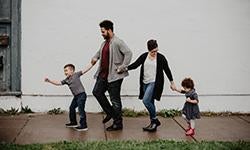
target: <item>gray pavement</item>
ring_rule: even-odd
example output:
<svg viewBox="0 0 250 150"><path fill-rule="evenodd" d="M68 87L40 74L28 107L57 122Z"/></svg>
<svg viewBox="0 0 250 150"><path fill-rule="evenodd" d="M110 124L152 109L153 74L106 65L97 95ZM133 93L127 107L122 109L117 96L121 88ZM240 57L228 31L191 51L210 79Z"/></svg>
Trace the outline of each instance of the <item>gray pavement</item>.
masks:
<svg viewBox="0 0 250 150"><path fill-rule="evenodd" d="M71 128L66 128L64 124L68 122L68 114L56 115L38 114L10 116L0 116L0 143L32 144L30 143L48 143L53 142L78 140L82 141L103 140L153 140L160 139L192 141L237 141L241 140L246 141L250 141L250 116L213 117L203 117L196 122L196 135L192 137L186 136L185 135L186 122L180 117L170 118L165 118L159 117L162 124L155 133L142 132L142 127L149 123L148 117L138 117L136 118L124 117L124 129L121 131L113 131L109 132L104 129L113 123L111 121L104 125L102 122L104 115L100 114L88 113L87 118L89 131L79 132Z"/></svg>

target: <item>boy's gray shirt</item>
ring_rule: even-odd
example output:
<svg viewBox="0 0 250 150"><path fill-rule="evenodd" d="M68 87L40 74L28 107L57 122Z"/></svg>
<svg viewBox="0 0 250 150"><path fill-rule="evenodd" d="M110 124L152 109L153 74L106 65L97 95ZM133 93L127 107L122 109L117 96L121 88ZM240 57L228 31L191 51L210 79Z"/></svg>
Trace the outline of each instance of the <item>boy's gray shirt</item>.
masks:
<svg viewBox="0 0 250 150"><path fill-rule="evenodd" d="M128 72L126 71L125 71L122 73L118 74L116 70L117 70L118 67L123 70L128 66L132 58L132 53L131 51L125 43L125 42L114 35L110 42L109 53L109 70L108 79L107 79L109 83L117 80L122 79L127 76L128 76ZM101 62L102 50L105 44L105 40L101 45L100 49L99 50L95 55L93 58L96 59L100 59L99 64L97 71L94 76L95 80L97 78L100 72Z"/></svg>
<svg viewBox="0 0 250 150"><path fill-rule="evenodd" d="M75 96L81 93L85 92L85 90L81 82L80 77L82 75L82 71L81 71L74 73L72 76L68 77L65 79L61 81L61 83L62 85L67 84L69 87L73 95Z"/></svg>

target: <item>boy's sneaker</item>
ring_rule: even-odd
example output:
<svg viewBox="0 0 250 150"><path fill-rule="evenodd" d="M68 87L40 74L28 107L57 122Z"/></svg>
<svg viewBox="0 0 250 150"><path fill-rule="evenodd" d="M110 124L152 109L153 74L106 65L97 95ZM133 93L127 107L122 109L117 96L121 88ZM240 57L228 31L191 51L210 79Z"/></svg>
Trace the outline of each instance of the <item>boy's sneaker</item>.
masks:
<svg viewBox="0 0 250 150"><path fill-rule="evenodd" d="M67 125L65 126L70 128L77 127L77 123L68 123L64 125Z"/></svg>
<svg viewBox="0 0 250 150"><path fill-rule="evenodd" d="M87 131L88 130L87 126L78 126L74 128L75 130L80 131Z"/></svg>

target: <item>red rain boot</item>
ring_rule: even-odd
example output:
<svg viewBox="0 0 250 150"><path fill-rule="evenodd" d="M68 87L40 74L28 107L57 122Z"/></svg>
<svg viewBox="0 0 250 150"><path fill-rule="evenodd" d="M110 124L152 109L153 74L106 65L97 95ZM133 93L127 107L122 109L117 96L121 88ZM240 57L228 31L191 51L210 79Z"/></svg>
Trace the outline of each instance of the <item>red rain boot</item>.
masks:
<svg viewBox="0 0 250 150"><path fill-rule="evenodd" d="M193 136L195 134L194 129L190 128L186 133L186 136Z"/></svg>

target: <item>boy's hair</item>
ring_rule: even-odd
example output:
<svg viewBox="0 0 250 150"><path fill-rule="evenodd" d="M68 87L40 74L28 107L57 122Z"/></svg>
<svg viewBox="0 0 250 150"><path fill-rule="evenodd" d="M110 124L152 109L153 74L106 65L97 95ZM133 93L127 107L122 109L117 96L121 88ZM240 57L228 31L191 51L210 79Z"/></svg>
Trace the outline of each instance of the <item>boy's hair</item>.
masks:
<svg viewBox="0 0 250 150"><path fill-rule="evenodd" d="M194 83L192 79L190 78L185 78L182 82L182 84L181 82L182 87L191 88L189 89L194 89Z"/></svg>
<svg viewBox="0 0 250 150"><path fill-rule="evenodd" d="M147 43L147 47L149 51L150 51L158 47L157 41L153 39L149 40Z"/></svg>
<svg viewBox="0 0 250 150"><path fill-rule="evenodd" d="M112 33L113 31L113 22L112 22L109 20L105 20L103 21L98 25L102 28L105 28L107 30L111 29Z"/></svg>
<svg viewBox="0 0 250 150"><path fill-rule="evenodd" d="M66 64L64 67L64 69L68 67L74 71L75 71L75 66L72 64Z"/></svg>

